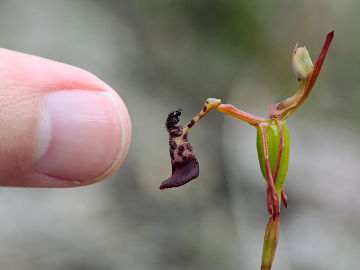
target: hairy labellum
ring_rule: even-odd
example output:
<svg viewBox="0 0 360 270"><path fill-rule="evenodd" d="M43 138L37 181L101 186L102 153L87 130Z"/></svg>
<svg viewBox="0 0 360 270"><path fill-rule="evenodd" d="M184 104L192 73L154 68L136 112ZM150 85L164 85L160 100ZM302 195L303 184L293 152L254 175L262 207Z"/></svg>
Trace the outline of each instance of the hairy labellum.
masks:
<svg viewBox="0 0 360 270"><path fill-rule="evenodd" d="M180 120L179 117L181 114L182 109L177 109L179 110L172 111L169 113L166 121L165 125L168 131L169 131L169 129L176 127L176 126Z"/></svg>
<svg viewBox="0 0 360 270"><path fill-rule="evenodd" d="M196 178L199 174L199 165L194 151L188 140L188 132L185 132L183 126L177 126L178 122L180 121L179 117L181 114L181 109L174 111L170 112L167 118L165 125L169 134L169 149L171 160L172 169L172 173L171 177L161 183L160 188L161 190L174 187L178 187L183 185Z"/></svg>

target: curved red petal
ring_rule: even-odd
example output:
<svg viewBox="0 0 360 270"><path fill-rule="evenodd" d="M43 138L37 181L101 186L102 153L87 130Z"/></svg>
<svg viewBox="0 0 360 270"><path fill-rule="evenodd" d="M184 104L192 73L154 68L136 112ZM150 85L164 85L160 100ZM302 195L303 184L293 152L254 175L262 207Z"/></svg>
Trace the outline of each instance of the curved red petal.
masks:
<svg viewBox="0 0 360 270"><path fill-rule="evenodd" d="M307 98L307 97L310 93L310 92L316 81L321 69L327 53L330 46L333 38L334 36L334 31L331 31L327 36L320 54L317 60L308 85L307 86L305 93L300 102L300 103Z"/></svg>

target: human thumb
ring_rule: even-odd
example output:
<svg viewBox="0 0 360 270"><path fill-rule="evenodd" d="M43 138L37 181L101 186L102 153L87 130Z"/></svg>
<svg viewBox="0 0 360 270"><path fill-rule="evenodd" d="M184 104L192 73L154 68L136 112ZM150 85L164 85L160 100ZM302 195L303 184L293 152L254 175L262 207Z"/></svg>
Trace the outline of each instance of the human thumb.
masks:
<svg viewBox="0 0 360 270"><path fill-rule="evenodd" d="M0 186L44 187L71 187L92 184L108 177L115 172L123 162L129 149L131 133L131 124L129 115L124 103L114 90L95 76L79 68L42 58L0 48Z"/></svg>

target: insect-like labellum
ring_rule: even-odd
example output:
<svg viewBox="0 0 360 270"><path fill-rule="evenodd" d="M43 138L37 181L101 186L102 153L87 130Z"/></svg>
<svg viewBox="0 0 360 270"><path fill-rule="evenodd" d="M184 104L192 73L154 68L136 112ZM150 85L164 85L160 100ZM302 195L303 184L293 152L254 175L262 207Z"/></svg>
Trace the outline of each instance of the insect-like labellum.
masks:
<svg viewBox="0 0 360 270"><path fill-rule="evenodd" d="M217 107L222 102L218 99L214 99L208 98L205 103L202 110L188 123L184 126L177 126L180 120L179 117L181 114L181 109L170 112L166 120L165 126L169 134L169 149L172 167L172 173L171 177L161 183L160 188L161 190L169 188L181 186L198 177L199 173L199 165L194 151L189 142L189 138L188 133L191 128L211 110Z"/></svg>
<svg viewBox="0 0 360 270"><path fill-rule="evenodd" d="M262 173L267 183L266 191L267 195L267 208L270 215L264 238L263 252L261 270L270 270L274 259L278 239L280 223L280 211L281 201L287 208L287 197L283 186L286 179L288 168L290 148L290 138L286 123L286 119L302 104L309 95L321 70L324 60L333 38L335 32L330 32L327 37L320 54L314 67L306 47L296 46L293 55L292 62L293 70L297 78L300 82L300 86L295 94L279 103L269 106L269 118L264 118L253 115L243 111L229 104L222 104L220 99L211 98L207 99L201 111L189 122L184 126L177 125L180 121L179 116L182 114L180 109L169 113L166 122L166 127L169 134L169 149L171 158L172 170L172 176L160 184L160 189L164 189L181 186L198 177L199 173L199 165L196 156L189 142L188 134L190 129L209 112L214 109L239 119L253 126L257 129L257 136L256 143L259 162Z"/></svg>
<svg viewBox="0 0 360 270"><path fill-rule="evenodd" d="M181 109L170 112L167 118L166 123L166 127L169 134L169 149L171 160L172 169L172 173L171 177L161 183L160 188L161 190L168 188L177 187L183 185L199 176L199 165L197 160L196 155L193 151L192 147L188 141L188 134L186 130L181 126L177 126L178 122L180 121L179 117L181 114Z"/></svg>

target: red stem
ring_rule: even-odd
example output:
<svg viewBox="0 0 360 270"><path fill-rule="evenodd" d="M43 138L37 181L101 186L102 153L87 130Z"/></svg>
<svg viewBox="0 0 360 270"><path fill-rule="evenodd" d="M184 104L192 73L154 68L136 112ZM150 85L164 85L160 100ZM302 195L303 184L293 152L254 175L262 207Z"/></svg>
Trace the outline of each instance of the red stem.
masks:
<svg viewBox="0 0 360 270"><path fill-rule="evenodd" d="M277 158L276 163L276 164L273 175L274 183L275 185L276 183L276 181L280 167L281 161L282 156L284 148L284 132L283 128L282 121L276 120L278 126L280 131L280 136L279 149Z"/></svg>
<svg viewBox="0 0 360 270"><path fill-rule="evenodd" d="M230 104L220 104L216 109L221 112L225 113L239 119L244 121L250 124L251 125L255 125L261 123L259 122L264 122L269 120L269 119L256 116L241 110L237 108Z"/></svg>
<svg viewBox="0 0 360 270"><path fill-rule="evenodd" d="M265 160L265 166L268 179L268 186L267 190L268 196L268 209L274 220L279 214L279 204L273 177L271 170L270 163L269 159L268 144L266 133L267 125L259 124L260 129L263 140L263 144Z"/></svg>

